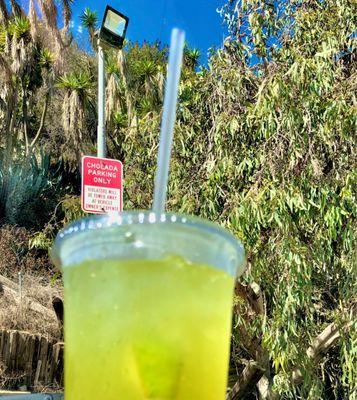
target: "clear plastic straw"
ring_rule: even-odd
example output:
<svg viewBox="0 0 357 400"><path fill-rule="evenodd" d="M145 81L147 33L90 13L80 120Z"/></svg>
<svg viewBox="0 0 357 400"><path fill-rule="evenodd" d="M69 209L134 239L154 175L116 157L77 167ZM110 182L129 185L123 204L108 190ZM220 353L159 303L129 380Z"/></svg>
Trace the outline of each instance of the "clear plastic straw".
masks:
<svg viewBox="0 0 357 400"><path fill-rule="evenodd" d="M159 151L155 184L153 208L153 212L159 214L164 213L167 194L167 187L169 171L169 167L173 137L174 127L176 116L177 98L182 65L183 53L185 38L185 31L178 29L173 29L171 36L171 41L169 57L168 75L166 84L163 114L161 128Z"/></svg>

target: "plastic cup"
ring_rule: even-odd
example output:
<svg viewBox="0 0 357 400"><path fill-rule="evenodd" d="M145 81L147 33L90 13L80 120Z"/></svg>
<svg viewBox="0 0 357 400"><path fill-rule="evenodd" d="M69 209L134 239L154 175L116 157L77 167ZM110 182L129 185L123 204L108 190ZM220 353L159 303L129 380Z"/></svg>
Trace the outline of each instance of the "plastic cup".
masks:
<svg viewBox="0 0 357 400"><path fill-rule="evenodd" d="M57 237L52 255L55 264L62 268L65 290L65 400L145 400L221 400L225 399L228 368L233 290L235 277L243 272L244 252L242 245L229 233L215 224L196 218L170 214L157 215L149 212L132 212L114 216L97 216L77 221L61 231Z"/></svg>

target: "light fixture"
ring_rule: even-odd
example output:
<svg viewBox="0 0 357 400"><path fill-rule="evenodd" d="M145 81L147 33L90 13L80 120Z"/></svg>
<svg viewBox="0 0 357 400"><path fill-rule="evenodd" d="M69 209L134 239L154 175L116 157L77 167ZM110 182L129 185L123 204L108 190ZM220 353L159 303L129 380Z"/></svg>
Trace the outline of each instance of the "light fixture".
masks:
<svg viewBox="0 0 357 400"><path fill-rule="evenodd" d="M111 7L112 6L107 5L104 16L101 28L99 34L99 39L109 45L118 48L122 48L124 41L129 21L128 17Z"/></svg>

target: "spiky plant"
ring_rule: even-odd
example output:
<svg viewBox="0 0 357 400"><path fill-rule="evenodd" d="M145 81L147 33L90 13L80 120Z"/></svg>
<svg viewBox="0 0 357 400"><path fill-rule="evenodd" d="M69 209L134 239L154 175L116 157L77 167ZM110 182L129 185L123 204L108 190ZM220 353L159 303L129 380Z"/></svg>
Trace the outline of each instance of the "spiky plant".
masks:
<svg viewBox="0 0 357 400"><path fill-rule="evenodd" d="M191 48L186 45L184 51L184 63L189 69L194 70L198 67L199 63L199 59L201 55L201 53L198 49L194 48Z"/></svg>
<svg viewBox="0 0 357 400"><path fill-rule="evenodd" d="M11 20L9 24L7 29L8 33L12 36L16 36L17 39L26 38L27 38L28 40L31 27L28 18L21 16L17 16Z"/></svg>
<svg viewBox="0 0 357 400"><path fill-rule="evenodd" d="M97 28L98 22L98 17L97 12L93 11L89 8L87 6L80 17L83 27L85 27L88 31L90 38L91 43L93 47L94 49L95 47L95 32Z"/></svg>
<svg viewBox="0 0 357 400"><path fill-rule="evenodd" d="M62 117L63 127L68 141L74 145L78 151L77 156L79 157L82 146L82 143L85 132L85 114L88 97L90 96L90 90L94 85L93 77L88 72L81 72L77 73L71 73L64 76L60 77L57 83L57 87L64 89L65 93L62 109Z"/></svg>

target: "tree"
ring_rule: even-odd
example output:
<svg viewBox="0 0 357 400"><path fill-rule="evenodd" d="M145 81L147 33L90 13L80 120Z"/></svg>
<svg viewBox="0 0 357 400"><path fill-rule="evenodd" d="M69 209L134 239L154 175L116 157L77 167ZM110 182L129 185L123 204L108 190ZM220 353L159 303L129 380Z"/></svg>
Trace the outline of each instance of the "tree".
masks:
<svg viewBox="0 0 357 400"><path fill-rule="evenodd" d="M198 67L199 63L199 59L201 55L200 51L198 50L199 49L191 48L186 45L184 49L184 65L193 70L194 70Z"/></svg>
<svg viewBox="0 0 357 400"><path fill-rule="evenodd" d="M78 165L80 165L81 151L83 147L83 142L86 129L86 111L88 104L88 98L90 94L90 90L94 84L92 77L86 72L74 72L67 75L62 76L59 78L57 86L65 90L65 94L62 109L62 114L63 128L68 142L76 148Z"/></svg>
<svg viewBox="0 0 357 400"><path fill-rule="evenodd" d="M354 149L356 120L354 112L356 67L353 34L356 30L352 1L269 2L270 1L231 1L224 11L232 29L223 49L212 55L208 69L194 74L185 74L180 89L180 99L169 187L169 209L198 215L221 223L241 238L247 250L248 264L247 272L236 288L229 398L259 398L306 399L354 399L356 376L356 276L354 239L356 235L356 154ZM154 168L160 118L158 113L149 120L139 119L137 131L131 130L120 143L120 154L124 154L126 166L126 205L133 208L145 209L151 206Z"/></svg>
<svg viewBox="0 0 357 400"><path fill-rule="evenodd" d="M80 18L83 26L88 30L90 38L90 41L92 45L93 49L96 49L96 43L95 32L97 28L98 23L98 19L97 12L93 11L89 8L85 8L84 12L83 13Z"/></svg>
<svg viewBox="0 0 357 400"><path fill-rule="evenodd" d="M64 27L65 31L67 31L71 20L72 14L71 5L73 4L74 0L62 0L63 11L63 15Z"/></svg>
<svg viewBox="0 0 357 400"><path fill-rule="evenodd" d="M60 65L63 60L64 54L63 50L69 45L71 39L63 40L58 25L56 5L52 2L40 2L42 12L43 22L37 14L34 0L30 0L28 17L16 1L11 1L11 11L8 10L4 1L0 3L1 18L0 33L0 74L3 85L0 104L3 114L3 124L1 128L5 138L5 159L10 162L14 151L23 148L25 156L30 153L41 137L50 100L50 95L56 75L60 70ZM38 127L30 125L31 118L29 114L30 107L37 95L37 94L44 89L44 97L43 110L40 115ZM70 15L70 1L64 1L65 29L68 24ZM58 40L54 45L48 38L48 32Z"/></svg>

